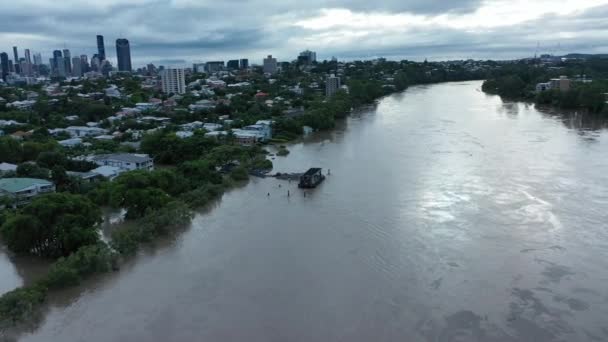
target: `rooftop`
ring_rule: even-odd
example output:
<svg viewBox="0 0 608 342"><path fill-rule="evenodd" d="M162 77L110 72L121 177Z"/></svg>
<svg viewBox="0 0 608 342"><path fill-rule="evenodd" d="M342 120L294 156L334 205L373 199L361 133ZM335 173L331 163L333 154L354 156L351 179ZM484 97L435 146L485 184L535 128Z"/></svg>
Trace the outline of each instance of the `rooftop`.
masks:
<svg viewBox="0 0 608 342"><path fill-rule="evenodd" d="M1 163L0 164L0 171L16 171L17 167L17 165L3 162Z"/></svg>
<svg viewBox="0 0 608 342"><path fill-rule="evenodd" d="M0 190L8 192L14 193L33 186L36 185L48 186L54 184L46 180L31 178L5 178L0 180Z"/></svg>
<svg viewBox="0 0 608 342"><path fill-rule="evenodd" d="M125 162L142 163L150 161L152 159L148 155L142 154L128 154L124 153L122 154L116 153L118 154L113 154L99 155L94 157L94 160L105 160L109 159L122 161Z"/></svg>

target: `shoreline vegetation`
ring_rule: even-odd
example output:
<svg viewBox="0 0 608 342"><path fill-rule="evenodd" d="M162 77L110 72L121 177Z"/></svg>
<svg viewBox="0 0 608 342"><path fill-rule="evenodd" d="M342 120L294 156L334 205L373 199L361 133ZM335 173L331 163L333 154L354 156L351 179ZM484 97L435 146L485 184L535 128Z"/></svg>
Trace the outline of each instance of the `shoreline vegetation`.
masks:
<svg viewBox="0 0 608 342"><path fill-rule="evenodd" d="M34 133L38 137L36 158L25 156L29 152L7 140L0 141L0 152L6 143L15 162L36 160L36 164L24 164L16 171L19 176L51 177L57 186L58 192L37 197L26 207L13 211L3 210L0 214L0 232L3 241L13 253L30 254L55 261L46 275L33 284L17 288L0 296L0 331L40 319L42 306L53 291L77 285L89 276L119 270L122 261L137 252L139 246L190 224L196 210L219 198L236 184L249 180L249 174L272 169L272 162L266 158L267 152L259 145L249 147L236 145L230 135L217 139L206 138L203 132L195 132L193 136L185 139L177 138L174 129L169 127L144 136L141 145L141 151L150 154L159 165L167 166L151 171L132 171L123 173L113 180L92 184L84 184L66 175L66 170L81 167L86 171L86 165L77 165L62 152L57 152L56 146L41 129ZM290 152L281 145L302 135L302 126L308 126L315 130L328 130L333 128L336 120L345 118L352 110L373 103L382 97L405 90L411 85L484 79L485 71L472 71L456 66L448 73L440 63L384 62L377 64L357 61L358 68L347 77L348 92L341 90L329 98L316 95L305 95L305 113L296 117L273 116L275 135L271 142L279 147L279 155L286 155ZM113 229L109 243L102 242L98 229L101 222L101 206L126 210L125 220L119 229ZM259 113L242 119L243 123L254 122L269 113ZM335 66L325 63L319 66L318 73L325 73ZM384 86L382 81L390 74L391 87ZM297 77L288 70L282 77Z"/></svg>
<svg viewBox="0 0 608 342"><path fill-rule="evenodd" d="M546 106L566 110L583 110L590 114L602 117L608 117L608 59L596 57L586 60L564 60L559 63L549 65L539 64L536 60L507 64L496 70L482 85L482 89L485 93L498 95L506 99L529 102L533 102L538 105ZM552 79L556 79L566 75L570 85L568 90L552 89L538 91L535 85L547 82Z"/></svg>

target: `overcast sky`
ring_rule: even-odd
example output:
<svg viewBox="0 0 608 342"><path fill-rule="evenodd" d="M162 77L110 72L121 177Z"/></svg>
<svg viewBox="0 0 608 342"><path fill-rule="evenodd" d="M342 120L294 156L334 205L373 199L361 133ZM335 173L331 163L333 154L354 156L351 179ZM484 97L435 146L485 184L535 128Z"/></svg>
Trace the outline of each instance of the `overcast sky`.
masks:
<svg viewBox="0 0 608 342"><path fill-rule="evenodd" d="M124 37L130 40L134 66L140 66L149 62L165 64L188 64L197 61L249 58L251 63L260 63L265 54L273 54L281 60L293 60L303 49L315 50L319 59L335 57L348 60L383 56L389 59L434 60L476 58L500 59L533 56L540 42L540 53L564 54L569 52L608 53L608 0L298 0L107 0L93 1L71 0L20 0L0 10L0 51L7 52L12 60L12 46L18 46L22 57L24 47L43 54L43 60L47 61L54 49L70 48L72 55L86 54L90 56L96 52L96 34L104 34L107 57L113 61L115 57L115 39Z"/></svg>

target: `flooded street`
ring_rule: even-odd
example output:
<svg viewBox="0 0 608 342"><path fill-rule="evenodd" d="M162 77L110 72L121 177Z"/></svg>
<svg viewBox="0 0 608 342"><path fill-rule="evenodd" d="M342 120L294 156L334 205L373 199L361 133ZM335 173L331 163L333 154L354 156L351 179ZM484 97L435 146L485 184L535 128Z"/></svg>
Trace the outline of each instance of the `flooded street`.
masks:
<svg viewBox="0 0 608 342"><path fill-rule="evenodd" d="M377 107L356 113L335 131L307 138L305 142L288 146L291 155L273 160L277 172L301 172L316 165L332 172L318 189L308 190L306 198L295 182L254 178L247 186L228 192L215 208L196 216L191 228L143 252L118 272L95 280L55 298L39 328L21 335L20 341L247 341L256 342L283 341L608 341L608 132L571 119L541 113L531 105L501 102L500 98L480 93L481 81L416 87L381 100ZM24 281L10 259L0 254L1 291L7 291Z"/></svg>

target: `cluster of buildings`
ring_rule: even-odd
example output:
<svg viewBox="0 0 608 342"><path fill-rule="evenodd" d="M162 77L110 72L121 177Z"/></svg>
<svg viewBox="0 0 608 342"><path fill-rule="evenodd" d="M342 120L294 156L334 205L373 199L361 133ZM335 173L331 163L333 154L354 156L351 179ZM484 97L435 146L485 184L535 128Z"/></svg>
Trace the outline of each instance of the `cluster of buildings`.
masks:
<svg viewBox="0 0 608 342"><path fill-rule="evenodd" d="M0 53L0 75L3 82L11 84L23 83L28 84L32 84L36 82L36 78L41 76L56 77L82 77L88 74L91 76L98 74L107 76L114 70L112 64L107 60L103 35L97 35L97 53L92 56L90 61L87 55L73 56L68 48L61 50L54 50L48 64L44 64L41 54L37 53L32 56L29 49L24 49L24 55L20 57L17 45L13 47L13 57L11 60L6 52ZM124 38L120 38L116 40L116 48L117 68L118 72L132 72L130 45L128 40Z"/></svg>
<svg viewBox="0 0 608 342"><path fill-rule="evenodd" d="M141 154L116 153L103 155L87 156L80 159L93 162L99 166L88 172L68 172L68 175L90 182L103 178L112 180L120 174L127 171L140 170L150 171L154 169L154 162L147 154ZM20 207L30 203L33 198L49 193L55 192L56 188L55 184L45 179L31 178L0 178L0 210L7 205L14 208ZM0 176L8 172L16 172L17 165L5 163L0 163Z"/></svg>

